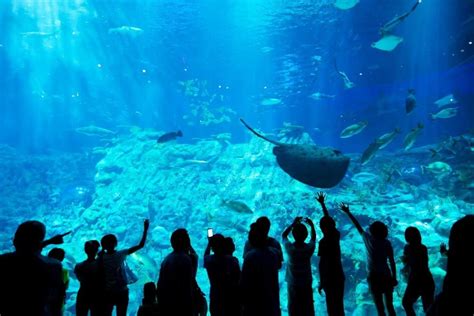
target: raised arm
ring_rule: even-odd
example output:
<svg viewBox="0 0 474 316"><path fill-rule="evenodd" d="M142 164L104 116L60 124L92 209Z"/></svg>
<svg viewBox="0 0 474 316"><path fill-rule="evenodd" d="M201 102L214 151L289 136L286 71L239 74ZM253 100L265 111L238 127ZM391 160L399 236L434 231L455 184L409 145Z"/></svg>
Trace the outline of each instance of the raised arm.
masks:
<svg viewBox="0 0 474 316"><path fill-rule="evenodd" d="M361 235L365 232L364 231L362 227L358 221L353 215L350 211L350 209L348 205L344 203L341 203L340 205L340 209L349 216L349 217L353 223L357 230Z"/></svg>
<svg viewBox="0 0 474 316"><path fill-rule="evenodd" d="M145 246L147 235L147 234L149 227L149 221L147 218L144 222L144 228L141 240L140 240L139 244L128 249L128 254L131 254L141 249Z"/></svg>
<svg viewBox="0 0 474 316"><path fill-rule="evenodd" d="M284 242L288 241L288 236L292 230L295 224L301 221L302 217L296 217L292 224L291 224L284 230L282 234L282 238Z"/></svg>
<svg viewBox="0 0 474 316"><path fill-rule="evenodd" d="M307 217L305 220L308 225L310 226L311 232L311 242L315 242L316 240L316 233L313 221L311 219Z"/></svg>
<svg viewBox="0 0 474 316"><path fill-rule="evenodd" d="M53 244L56 245L63 244L64 242L63 237L64 237L72 233L72 231L70 231L63 234L56 235L53 237L47 240L43 241L42 246L44 248L48 246Z"/></svg>
<svg viewBox="0 0 474 316"><path fill-rule="evenodd" d="M204 253L204 258L209 255L210 255L211 249L211 241L212 237L209 237L208 239L208 243Z"/></svg>
<svg viewBox="0 0 474 316"><path fill-rule="evenodd" d="M316 197L316 199L320 204L322 208L324 215L329 217L330 216L326 206L325 204L325 200L326 196L323 192L319 192Z"/></svg>

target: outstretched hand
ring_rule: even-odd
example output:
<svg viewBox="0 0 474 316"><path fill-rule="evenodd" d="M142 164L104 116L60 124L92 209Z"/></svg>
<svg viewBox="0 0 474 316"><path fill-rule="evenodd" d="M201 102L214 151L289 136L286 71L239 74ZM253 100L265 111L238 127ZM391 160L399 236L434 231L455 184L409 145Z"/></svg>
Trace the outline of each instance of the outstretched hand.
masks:
<svg viewBox="0 0 474 316"><path fill-rule="evenodd" d="M350 209L348 205L347 204L342 202L341 204L340 202L339 208L345 213L350 213Z"/></svg>
<svg viewBox="0 0 474 316"><path fill-rule="evenodd" d="M316 199L319 203L323 204L325 202L326 194L322 192L318 192L317 197L316 195Z"/></svg>
<svg viewBox="0 0 474 316"><path fill-rule="evenodd" d="M150 219L145 219L144 222L144 229L147 230L149 229L149 223L150 225L149 220Z"/></svg>
<svg viewBox="0 0 474 316"><path fill-rule="evenodd" d="M443 255L447 255L448 252L447 247L445 243L441 243L440 248L440 253Z"/></svg>
<svg viewBox="0 0 474 316"><path fill-rule="evenodd" d="M72 231L70 231L63 234L60 234L56 235L50 239L48 240L48 244L52 244L56 245L63 244L64 242L63 236L64 237L72 233Z"/></svg>

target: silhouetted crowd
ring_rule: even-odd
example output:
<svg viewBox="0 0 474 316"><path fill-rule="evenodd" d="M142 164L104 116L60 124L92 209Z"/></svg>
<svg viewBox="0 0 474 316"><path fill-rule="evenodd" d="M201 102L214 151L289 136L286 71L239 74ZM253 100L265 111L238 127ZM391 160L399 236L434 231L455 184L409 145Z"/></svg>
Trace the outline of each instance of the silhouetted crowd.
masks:
<svg viewBox="0 0 474 316"><path fill-rule="evenodd" d="M157 283L145 283L142 303L138 312L138 316L205 316L210 311L211 316L281 316L279 271L283 266L283 248L287 255L285 280L287 285L289 316L315 315L313 295L313 273L311 259L316 249L316 231L311 218L297 217L282 233L282 245L269 235L271 223L267 217L261 217L251 224L244 250L242 267L234 255L235 247L233 240L220 234L209 235L208 244L204 252L204 265L210 281L209 305L196 280L199 259L186 229L180 228L173 232L170 239L173 251L162 260ZM62 248L52 248L46 256L42 255L43 248L50 245L59 245L70 232L45 240L46 226L39 221L27 221L18 226L13 241L15 251L0 256L0 316L50 316L63 315L70 273L61 265L66 253ZM402 302L406 315L415 315L414 305L420 297L426 314L432 316L474 316L474 215L467 215L454 224L450 233L448 246L441 244L440 251L447 259L447 272L441 292L435 298L435 284L429 268L427 247L423 245L420 231L414 227L408 227L405 232L402 275L406 278L407 285ZM84 248L87 259L75 265L74 272L80 284L76 300L76 316L111 316L115 307L117 316L127 316L129 297L128 285L138 280L127 264L127 256L142 249L146 243L149 221L145 220L141 240L136 246L119 250L116 235L106 234L100 241L92 240L85 242ZM395 315L393 292L398 283L394 253L386 224L375 220L365 231L346 203L338 206L351 220L365 245L367 256L367 281L378 315ZM327 314L333 316L345 315L344 306L345 275L341 260L340 233L325 204L325 194L319 193L316 198L324 213L319 223L323 236L319 241L318 249L320 282L317 290L325 295Z"/></svg>

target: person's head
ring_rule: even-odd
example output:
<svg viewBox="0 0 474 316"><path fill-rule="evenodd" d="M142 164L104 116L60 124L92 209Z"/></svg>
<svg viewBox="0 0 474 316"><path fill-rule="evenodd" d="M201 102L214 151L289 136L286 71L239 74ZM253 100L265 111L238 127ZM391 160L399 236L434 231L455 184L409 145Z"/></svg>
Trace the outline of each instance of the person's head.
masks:
<svg viewBox="0 0 474 316"><path fill-rule="evenodd" d="M233 255L233 254L235 251L235 245L233 239L230 237L226 237L224 241L224 251L226 255Z"/></svg>
<svg viewBox="0 0 474 316"><path fill-rule="evenodd" d="M27 221L19 225L15 233L13 243L17 251L24 252L36 253L41 251L43 242L46 234L46 229L43 223L36 221Z"/></svg>
<svg viewBox="0 0 474 316"><path fill-rule="evenodd" d="M405 239L408 244L414 245L418 245L422 243L422 239L420 231L415 227L409 226L405 231Z"/></svg>
<svg viewBox="0 0 474 316"><path fill-rule="evenodd" d="M144 284L144 292L143 301L142 299L143 304L152 304L156 302L156 287L154 282L149 282Z"/></svg>
<svg viewBox="0 0 474 316"><path fill-rule="evenodd" d="M250 229L248 238L251 245L256 248L263 248L266 246L267 242L267 234L261 229L257 223L253 223L255 224L252 224Z"/></svg>
<svg viewBox="0 0 474 316"><path fill-rule="evenodd" d="M99 251L100 243L96 240L90 240L84 243L84 250L88 257L96 258L95 257Z"/></svg>
<svg viewBox="0 0 474 316"><path fill-rule="evenodd" d="M210 238L210 242L212 251L217 255L223 255L225 252L224 244L225 240L224 236L221 234L216 234Z"/></svg>
<svg viewBox="0 0 474 316"><path fill-rule="evenodd" d="M55 259L61 262L64 260L65 256L65 251L61 248L52 248L48 253L48 257L51 258Z"/></svg>
<svg viewBox="0 0 474 316"><path fill-rule="evenodd" d="M267 216L263 216L259 218L258 218L256 222L260 231L266 236L268 236L270 229L271 223Z"/></svg>
<svg viewBox="0 0 474 316"><path fill-rule="evenodd" d="M388 236L388 230L387 226L383 223L379 221L376 221L372 223L369 228L370 233L374 238L379 239L386 239Z"/></svg>
<svg viewBox="0 0 474 316"><path fill-rule="evenodd" d="M323 216L320 221L320 228L323 233L323 234L327 234L335 230L336 229L336 225L335 222L332 217L328 216Z"/></svg>
<svg viewBox="0 0 474 316"><path fill-rule="evenodd" d="M190 246L190 239L187 230L183 228L182 228L175 230L172 234L170 239L171 245L174 251L185 251L189 250Z"/></svg>
<svg viewBox="0 0 474 316"><path fill-rule="evenodd" d="M299 222L294 225L292 230L292 234L294 238L296 243L303 243L307 237L308 235L308 231L306 227L303 223Z"/></svg>
<svg viewBox="0 0 474 316"><path fill-rule="evenodd" d="M113 234L107 234L109 235L105 235L101 240L101 245L104 250L108 252L113 251L114 251L117 246L118 242L117 237Z"/></svg>

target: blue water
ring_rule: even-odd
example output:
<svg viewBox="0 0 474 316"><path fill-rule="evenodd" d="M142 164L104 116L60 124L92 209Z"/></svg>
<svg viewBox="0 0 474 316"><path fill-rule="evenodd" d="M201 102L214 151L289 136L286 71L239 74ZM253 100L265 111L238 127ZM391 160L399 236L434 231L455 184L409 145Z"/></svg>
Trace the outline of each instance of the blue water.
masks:
<svg viewBox="0 0 474 316"><path fill-rule="evenodd" d="M470 1L426 0L392 32L404 41L390 53L370 47L379 38L378 29L390 19L409 10L414 0L387 1L363 0L348 11L337 9L332 0L260 1L156 1L16 0L0 2L0 197L1 249L9 251L11 236L19 223L31 217L45 221L50 235L74 228L74 232L65 245L68 269L83 259L82 242L109 232L117 232L123 246L138 242L141 219L150 217L155 228L142 255L156 262L132 288L130 312L134 313L140 300L140 287L147 278L155 281L161 260L168 250L168 235L177 227L187 227L200 255L204 250L208 225L235 238L239 260L248 225L262 214L273 219L272 234L278 236L297 214L311 215L317 222L321 214L311 198L317 190L294 181L275 164L270 145L249 135L239 121L240 116L272 138L288 142L308 142L336 148L351 157L351 164L344 180L337 186L326 191L332 202L346 200L367 223L378 218L390 224L391 238L398 256L404 247L403 231L409 224L419 227L430 250L430 262L439 290L444 262L437 252L438 244L446 241L451 223L464 214L472 213L473 189L474 47L474 4ZM354 247L362 251L360 237L354 234L347 219L335 210L342 243L346 276L346 310L349 315L373 315L365 285L365 257L354 255ZM366 165L360 164L360 154L380 135L393 131L397 126L402 131L388 147L380 150ZM244 216L221 206L220 199L244 201L255 213ZM411 150L403 150L403 138L420 122L425 126ZM341 130L362 120L369 123L362 132L349 138L340 138ZM159 134L182 129L184 137L162 145L155 144ZM407 89L416 89L417 107L409 114L404 113ZM432 120L430 115L449 107L458 107L456 116ZM277 134L285 122L303 127L294 135ZM434 102L451 93L458 102L439 108ZM421 170L435 162L447 163L452 171ZM73 279L68 294L68 312L72 311L77 283ZM346 90L334 64L356 85ZM202 267L197 278L203 290L209 291L205 272ZM322 297L315 293L317 315L326 312ZM283 310L286 314L284 268L280 277ZM80 128L92 126L103 130L87 135ZM309 97L318 91L330 97L317 100ZM317 283L317 256L314 257L314 278ZM127 229L123 223L132 223L133 229ZM403 281L397 291L403 295ZM395 301L401 313L399 296ZM440 150L433 157L430 149Z"/></svg>

